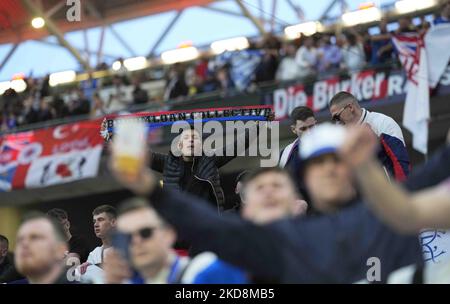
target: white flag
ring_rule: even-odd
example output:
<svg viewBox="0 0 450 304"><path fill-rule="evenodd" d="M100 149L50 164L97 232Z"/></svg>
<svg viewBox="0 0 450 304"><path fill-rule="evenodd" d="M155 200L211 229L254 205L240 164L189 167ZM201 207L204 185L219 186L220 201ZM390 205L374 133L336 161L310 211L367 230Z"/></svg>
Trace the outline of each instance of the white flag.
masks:
<svg viewBox="0 0 450 304"><path fill-rule="evenodd" d="M443 23L432 27L427 33L424 38L427 54L428 74L429 84L432 88L436 87L450 60L450 23Z"/></svg>
<svg viewBox="0 0 450 304"><path fill-rule="evenodd" d="M409 33L393 36L392 40L399 54L399 58L405 70L407 77L407 91L403 115L403 126L411 132L413 136L413 148L423 154L427 154L428 138L428 122L430 117L429 94L427 56L422 37L416 33Z"/></svg>

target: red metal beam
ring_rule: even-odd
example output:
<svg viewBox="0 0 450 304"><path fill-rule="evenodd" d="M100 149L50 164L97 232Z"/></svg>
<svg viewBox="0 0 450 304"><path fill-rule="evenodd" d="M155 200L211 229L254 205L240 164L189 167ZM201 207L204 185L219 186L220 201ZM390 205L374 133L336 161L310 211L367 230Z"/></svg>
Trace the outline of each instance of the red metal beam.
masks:
<svg viewBox="0 0 450 304"><path fill-rule="evenodd" d="M146 1L124 7L110 9L101 12L104 18L103 20L84 14L81 17L81 22L69 22L66 20L56 20L52 18L53 22L57 25L60 31L67 32L102 26L105 22L108 24L156 14L174 10L180 10L194 6L203 6L215 1L213 0L156 0L152 1ZM0 44L13 42L17 42L17 36L20 40L41 39L49 35L45 30L36 30L30 26L31 17L24 9L17 0L0 0L0 14L7 12L10 16L12 8L15 15L19 14L18 9L20 12L20 19L14 15L13 20L18 22L16 29L8 28L3 28L0 32ZM14 9L11 7L8 5L14 5Z"/></svg>

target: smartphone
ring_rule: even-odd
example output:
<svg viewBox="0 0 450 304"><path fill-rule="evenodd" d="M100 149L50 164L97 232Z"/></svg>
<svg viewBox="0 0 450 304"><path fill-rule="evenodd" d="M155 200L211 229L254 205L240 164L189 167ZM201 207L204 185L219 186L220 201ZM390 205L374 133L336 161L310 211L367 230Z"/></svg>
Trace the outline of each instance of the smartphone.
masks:
<svg viewBox="0 0 450 304"><path fill-rule="evenodd" d="M130 256L129 247L131 242L131 238L129 234L126 234L118 231L114 231L111 236L112 244L113 248L118 251L123 258L128 262L130 262Z"/></svg>

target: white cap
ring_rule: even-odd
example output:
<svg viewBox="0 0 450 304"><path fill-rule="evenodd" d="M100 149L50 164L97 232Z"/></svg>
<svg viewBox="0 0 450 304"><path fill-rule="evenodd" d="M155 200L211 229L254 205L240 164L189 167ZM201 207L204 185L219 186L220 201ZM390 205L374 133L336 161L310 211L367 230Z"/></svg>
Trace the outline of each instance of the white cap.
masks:
<svg viewBox="0 0 450 304"><path fill-rule="evenodd" d="M319 125L307 132L302 136L300 146L299 152L301 160L305 160L329 153L335 153L343 142L345 137L346 131L345 127L340 125L336 125L329 123L324 123Z"/></svg>

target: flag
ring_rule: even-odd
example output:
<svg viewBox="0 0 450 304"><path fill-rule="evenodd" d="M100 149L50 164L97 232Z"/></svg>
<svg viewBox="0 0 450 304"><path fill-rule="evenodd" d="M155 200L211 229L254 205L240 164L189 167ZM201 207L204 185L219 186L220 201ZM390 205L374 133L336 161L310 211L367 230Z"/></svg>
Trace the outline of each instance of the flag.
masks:
<svg viewBox="0 0 450 304"><path fill-rule="evenodd" d="M403 126L413 134L413 148L423 154L427 154L428 138L428 123L430 116L427 53L425 47L423 35L416 33L403 33L393 36L392 41L398 53L400 61L406 73L407 79L407 91L403 115Z"/></svg>
<svg viewBox="0 0 450 304"><path fill-rule="evenodd" d="M443 23L432 27L425 36L425 45L427 53L428 74L429 78L429 83L432 88L436 87L442 75L447 67L450 60L450 23Z"/></svg>

